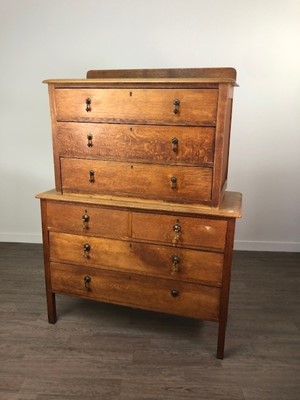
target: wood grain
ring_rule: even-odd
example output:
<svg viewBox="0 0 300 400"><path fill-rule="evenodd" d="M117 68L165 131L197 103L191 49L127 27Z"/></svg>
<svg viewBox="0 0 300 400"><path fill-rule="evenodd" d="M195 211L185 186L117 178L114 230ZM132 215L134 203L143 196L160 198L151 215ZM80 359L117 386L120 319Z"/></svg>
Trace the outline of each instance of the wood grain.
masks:
<svg viewBox="0 0 300 400"><path fill-rule="evenodd" d="M61 158L62 189L63 193L111 194L118 196L125 196L142 198L147 199L159 199L167 201L190 203L194 203L210 201L211 195L212 169L201 167L196 168L171 165L159 165L136 163L114 162L87 159L65 158ZM172 189L171 178L176 177L176 188ZM94 172L94 181L90 183L90 171Z"/></svg>
<svg viewBox="0 0 300 400"><path fill-rule="evenodd" d="M128 211L124 210L118 210L111 208L98 207L84 203L79 205L73 204L68 204L56 201L47 203L47 228L51 230L80 234L100 236L106 238L125 239L130 236L129 215ZM87 222L83 222L84 216L87 220Z"/></svg>
<svg viewBox="0 0 300 400"><path fill-rule="evenodd" d="M133 274L123 273L88 267L70 265L51 262L51 282L53 292L79 296L86 298L141 308L173 314L197 318L203 318L211 320L217 320L218 316L220 292L220 288L203 285L199 291L199 285L180 281L175 281L167 279L161 279ZM84 282L84 276L89 276L91 280L87 291ZM171 290L176 290L178 294L175 298L171 294Z"/></svg>
<svg viewBox="0 0 300 400"><path fill-rule="evenodd" d="M147 276L167 278L169 279L204 283L210 285L221 286L223 267L223 255L218 253L188 250L170 247L116 240L68 234L69 233L50 232L50 260L75 264L80 264L84 266L136 273ZM180 257L174 272L173 257ZM84 246L86 243L91 247L87 254L84 253Z"/></svg>
<svg viewBox="0 0 300 400"><path fill-rule="evenodd" d="M132 216L132 237L141 240L162 242L180 246L193 247L211 248L223 250L225 246L225 242L227 227L227 221L215 219L203 218L184 217L165 215L159 215L147 213L134 213ZM174 230L175 225L179 225L180 230L177 234Z"/></svg>
<svg viewBox="0 0 300 400"><path fill-rule="evenodd" d="M111 207L119 209L126 209L138 211L150 211L159 214L165 213L166 215L173 214L184 215L189 214L193 216L205 216L221 218L240 218L242 210L242 194L238 192L232 192L226 191L223 198L222 202L218 208L209 205L201 204L191 204L169 203L163 201L159 201L143 199L123 197L121 196L82 194L78 193L66 194L62 194L53 189L37 194L35 198L57 201L67 204L75 204L84 203L87 205L96 205L102 207Z"/></svg>
<svg viewBox="0 0 300 400"><path fill-rule="evenodd" d="M192 89L188 90L180 89L172 89L168 90L156 89L116 89L112 88L108 89L56 89L55 94L56 112L58 121L68 121L124 123L138 123L176 125L191 125L214 126L216 122L218 91L213 89ZM180 107L178 113L174 113L174 107L173 103L175 99L180 99ZM86 112L86 99L91 99L91 112Z"/></svg>
<svg viewBox="0 0 300 400"><path fill-rule="evenodd" d="M112 78L117 79L128 78L135 79L142 78L147 79L152 78L204 78L206 79L213 78L221 80L224 79L236 80L236 71L234 68L225 68L183 68L171 69L173 68L165 69L147 69L101 70L89 70L87 73L87 79L108 79Z"/></svg>
<svg viewBox="0 0 300 400"><path fill-rule="evenodd" d="M91 158L95 159L99 158L103 160L115 160L163 163L213 166L214 156L214 128L200 127L162 126L111 124L95 124L87 123L83 124L70 122L58 122L56 139L57 143L56 151L60 156L69 157ZM178 143L175 148L172 144L172 140L176 138ZM92 135L90 146L87 136Z"/></svg>

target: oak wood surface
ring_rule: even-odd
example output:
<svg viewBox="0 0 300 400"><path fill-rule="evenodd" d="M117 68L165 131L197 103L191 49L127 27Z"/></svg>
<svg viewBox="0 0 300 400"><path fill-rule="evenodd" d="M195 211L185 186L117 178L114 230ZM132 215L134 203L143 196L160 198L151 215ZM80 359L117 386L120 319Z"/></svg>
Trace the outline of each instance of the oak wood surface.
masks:
<svg viewBox="0 0 300 400"><path fill-rule="evenodd" d="M230 131L230 122L233 88L235 84L236 72L233 68L193 68L187 69L102 71L94 70L87 73L93 75L93 79L73 80L48 80L51 106L56 191L62 191L60 156L106 160L185 165L200 165L213 168L213 175L211 180L205 182L210 195L203 199L188 199L188 193L184 193L187 203L208 202L214 206L219 206L225 191L227 182L228 158ZM203 131L205 127L212 127L209 138L196 136L180 138L165 136L162 125L171 134L172 125L177 135L181 127L186 126L192 134L192 126ZM78 132L79 126L84 130L90 128L93 132L88 132L83 136L92 135L96 145L86 146L86 139ZM178 152L172 150L170 143L174 138L179 141ZM126 135L122 129L126 124L131 133ZM176 100L180 101L179 107L172 104ZM108 133L104 134L103 129L106 125ZM164 201L173 199L164 197ZM97 140L100 136L102 141ZM73 124L80 121L78 125Z"/></svg>
<svg viewBox="0 0 300 400"><path fill-rule="evenodd" d="M49 236L50 246L50 261L70 263L90 267L137 273L145 276L160 277L176 280L189 281L197 281L211 285L220 286L222 281L223 255L217 253L191 250L149 244L92 237L88 237L81 235L73 235L66 233L50 232ZM88 244L90 250L85 255L83 246ZM179 257L174 270L174 257Z"/></svg>
<svg viewBox="0 0 300 400"><path fill-rule="evenodd" d="M100 79L108 79L113 78L117 79L128 78L136 79L141 78L180 78L178 79L187 78L218 79L221 81L224 79L236 80L236 70L233 68L222 68L181 68L152 69L134 69L112 70L89 70L87 73L87 78Z"/></svg>
<svg viewBox="0 0 300 400"><path fill-rule="evenodd" d="M127 197L106 195L101 195L103 196L88 194L90 195L76 193L68 194L62 194L54 189L37 194L35 198L62 202L73 204L84 203L88 205L95 205L103 207L113 207L119 209L127 209L139 211L149 211L161 214L163 213L168 214L184 215L205 216L220 218L240 218L242 210L242 194L238 192L234 192L226 191L219 207L214 207L210 205L198 204L195 205L187 204L167 203L162 201L158 201L143 199L143 200L136 198L132 199Z"/></svg>
<svg viewBox="0 0 300 400"><path fill-rule="evenodd" d="M83 297L142 308L174 314L216 320L218 317L220 288L216 287L202 285L199 291L199 284L188 283L180 281L174 281L167 279L152 278L152 277L97 269L51 262L51 267L52 289L54 292L77 295ZM87 291L84 281L84 276L89 276L91 280ZM175 298L171 294L171 290L176 290L178 294Z"/></svg>
<svg viewBox="0 0 300 400"><path fill-rule="evenodd" d="M227 222L223 220L202 218L183 217L164 215L159 215L151 213L133 213L132 218L132 238L143 240L163 242L175 245L187 246L194 246L211 248L223 250L225 246L225 242L227 227ZM176 226L181 230L176 234Z"/></svg>
<svg viewBox="0 0 300 400"><path fill-rule="evenodd" d="M216 122L218 91L211 89L190 90L176 89L165 90L161 89L88 89L55 89L55 95L56 109L58 121L68 121L134 123L138 123L174 125L201 125L214 126ZM173 103L176 98L180 100L179 112L174 113L174 105ZM89 112L86 111L86 99L90 99L91 103Z"/></svg>
<svg viewBox="0 0 300 400"><path fill-rule="evenodd" d="M196 168L172 165L162 165L135 163L102 161L98 160L67 158L61 158L62 189L63 193L80 193L109 194L150 199L159 199L167 201L191 203L203 202L211 200L211 192L212 168L200 167ZM174 176L176 180L176 184L173 190L171 178L172 179ZM90 181L90 171L93 171L93 182Z"/></svg>
<svg viewBox="0 0 300 400"><path fill-rule="evenodd" d="M202 127L162 126L111 124L104 124L64 122L57 122L57 152L60 156L89 158L107 160L116 160L152 162L179 164L200 165L213 166L214 154L214 137L215 133L214 128ZM172 144L173 139L178 140L176 145ZM88 141L88 136L93 137Z"/></svg>
<svg viewBox="0 0 300 400"><path fill-rule="evenodd" d="M100 236L106 238L125 239L130 236L129 215L128 211L124 210L117 210L109 208L98 207L88 204L68 204L56 201L47 203L47 228L50 230L79 234ZM86 223L83 219L87 219Z"/></svg>

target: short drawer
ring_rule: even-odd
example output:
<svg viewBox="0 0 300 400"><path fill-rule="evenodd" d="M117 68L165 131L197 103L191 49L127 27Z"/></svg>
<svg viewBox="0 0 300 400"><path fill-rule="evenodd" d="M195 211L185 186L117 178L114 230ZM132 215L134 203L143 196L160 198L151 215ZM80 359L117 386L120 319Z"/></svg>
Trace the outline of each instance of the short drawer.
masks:
<svg viewBox="0 0 300 400"><path fill-rule="evenodd" d="M220 293L220 288L170 280L137 275L112 271L108 271L80 266L75 266L58 263L51 263L50 267L51 273L51 286L53 292L79 296L86 298L151 310L191 317L198 318L217 320L219 315Z"/></svg>
<svg viewBox="0 0 300 400"><path fill-rule="evenodd" d="M141 198L165 200L169 201L189 203L207 202L211 201L212 185L212 168L198 167L190 167L171 165L160 165L93 160L78 159L72 158L61 158L62 191L66 193L74 192L96 194L108 194L120 196L127 196Z"/></svg>
<svg viewBox="0 0 300 400"><path fill-rule="evenodd" d="M216 122L218 95L218 89L139 89L87 88L65 89L61 88L55 90L55 98L57 121L114 122L138 123L176 125L193 125L214 126Z"/></svg>
<svg viewBox="0 0 300 400"><path fill-rule="evenodd" d="M135 212L132 216L132 239L162 242L168 244L172 244L180 246L192 246L209 248L221 250L225 249L225 244L227 228L227 221L224 220L193 217L184 217L168 215L162 215L151 213L141 213Z"/></svg>
<svg viewBox="0 0 300 400"><path fill-rule="evenodd" d="M124 210L117 210L109 208L105 208L97 207L86 204L75 205L73 204L58 202L47 202L47 229L77 234L94 235L109 238L123 239L128 237L129 227L129 213Z"/></svg>
<svg viewBox="0 0 300 400"><path fill-rule="evenodd" d="M58 155L66 157L95 158L129 161L141 161L161 163L169 163L199 165L212 165L214 157L214 143L215 129L208 127L160 126L113 124L77 123L70 122L57 122L57 136L56 140Z"/></svg>
<svg viewBox="0 0 300 400"><path fill-rule="evenodd" d="M50 248L50 260L76 264L98 268L105 268L136 273L149 276L154 276L177 280L192 281L197 281L212 285L221 286L222 281L223 261L223 254L217 253L183 249L179 249L172 247L163 246L108 239L91 237L54 232L49 232Z"/></svg>

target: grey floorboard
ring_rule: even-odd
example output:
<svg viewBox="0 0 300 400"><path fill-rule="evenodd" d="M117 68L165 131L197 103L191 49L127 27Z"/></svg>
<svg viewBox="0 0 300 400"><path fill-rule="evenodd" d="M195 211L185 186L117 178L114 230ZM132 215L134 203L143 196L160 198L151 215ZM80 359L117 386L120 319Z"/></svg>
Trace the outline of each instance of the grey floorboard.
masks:
<svg viewBox="0 0 300 400"><path fill-rule="evenodd" d="M52 326L47 321L44 288L42 245L26 244L0 243L0 400L90 400L94 399L147 400L192 399L215 400L300 400L300 301L299 291L300 277L300 253L235 252L234 257L229 316L224 360L216 359L217 324L144 311L57 295L58 322Z"/></svg>

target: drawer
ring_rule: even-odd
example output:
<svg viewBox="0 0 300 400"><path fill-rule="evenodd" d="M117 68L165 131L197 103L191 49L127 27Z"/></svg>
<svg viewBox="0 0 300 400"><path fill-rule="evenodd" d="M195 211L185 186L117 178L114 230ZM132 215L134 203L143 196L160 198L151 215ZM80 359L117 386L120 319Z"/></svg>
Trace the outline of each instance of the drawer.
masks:
<svg viewBox="0 0 300 400"><path fill-rule="evenodd" d="M212 287L190 283L168 280L112 271L108 271L80 266L74 266L58 263L50 263L51 277L51 284L53 292L79 296L90 299L119 304L196 318L217 320L219 314L220 292L220 288L216 287Z"/></svg>
<svg viewBox="0 0 300 400"><path fill-rule="evenodd" d="M116 122L176 125L195 125L214 126L216 122L218 95L218 89L138 89L90 88L64 89L60 88L55 90L55 98L57 121L112 122ZM181 102L178 106L173 104L177 101Z"/></svg>
<svg viewBox="0 0 300 400"><path fill-rule="evenodd" d="M215 129L208 127L151 126L143 125L107 124L62 122L57 123L57 139L56 141L59 155L67 157L94 158L129 161L143 161L161 163L176 163L198 165L206 164L212 165L214 157L214 143Z"/></svg>
<svg viewBox="0 0 300 400"><path fill-rule="evenodd" d="M187 217L183 217L168 215L163 215L148 213L141 213L135 212L132 217L132 239L161 242L181 246L192 246L203 247L221 250L225 249L225 245L227 226L227 221L223 220L203 218Z"/></svg>
<svg viewBox="0 0 300 400"><path fill-rule="evenodd" d="M94 235L109 238L123 239L128 237L129 227L129 214L127 211L102 208L84 204L76 205L67 203L55 202L47 202L47 229L77 234Z"/></svg>
<svg viewBox="0 0 300 400"><path fill-rule="evenodd" d="M70 158L61 158L62 191L66 193L76 192L95 194L109 194L113 195L165 200L169 201L191 203L205 202L211 200L212 177L212 168L198 167L190 167L166 165L159 165L136 163L115 162L95 160L89 160Z"/></svg>
<svg viewBox="0 0 300 400"><path fill-rule="evenodd" d="M52 232L49 233L50 245L50 260L83 265L91 267L115 269L117 270L133 272L144 275L148 275L161 277L178 280L193 281L199 281L214 285L221 286L223 266L223 254L183 249L179 249L171 247L115 240Z"/></svg>

